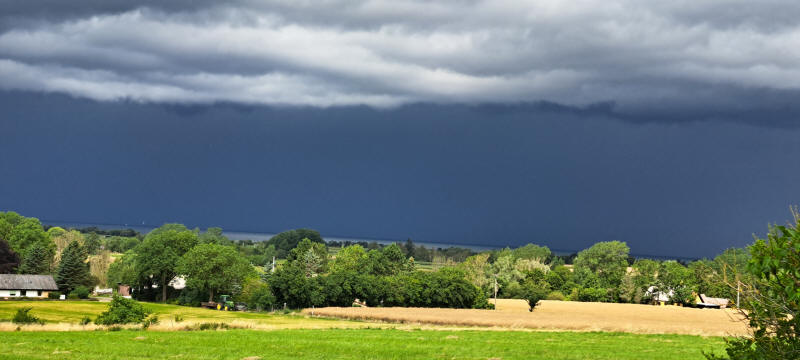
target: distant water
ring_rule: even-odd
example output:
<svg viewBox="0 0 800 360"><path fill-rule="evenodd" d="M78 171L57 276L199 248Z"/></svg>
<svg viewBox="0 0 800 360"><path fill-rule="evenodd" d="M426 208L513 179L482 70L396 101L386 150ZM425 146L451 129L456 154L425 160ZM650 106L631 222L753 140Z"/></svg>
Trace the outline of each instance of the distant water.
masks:
<svg viewBox="0 0 800 360"><path fill-rule="evenodd" d="M144 234L149 232L157 227L152 226L123 224L102 224L49 221L42 220L43 224L68 228L77 228L96 227L102 230L108 230L131 229ZM270 233L244 232L238 231L227 231L223 229L223 235L232 240L241 240L266 241L276 234ZM476 245L456 244L452 244L425 242L415 242L416 245L423 245L428 248L441 248L456 247L467 248L477 252L495 249L498 247ZM333 241L344 242L349 241L354 242L375 242L379 244L387 245L393 243L402 243L406 240L394 240L340 237L323 236L324 241Z"/></svg>
<svg viewBox="0 0 800 360"><path fill-rule="evenodd" d="M77 228L94 227L104 230L132 229L143 234L145 234L156 228L155 226L120 224L101 224L48 221L42 220L43 224L54 226ZM423 242L413 241L417 245L423 245L428 248L443 249L450 247L458 247L470 249L474 251L479 252L497 249L506 246L493 246ZM275 235L271 233L243 232L239 231L225 231L223 228L223 235L232 240L242 240L265 241ZM327 241L334 241L343 242L347 241L356 242L375 242L379 244L387 245L393 243L402 243L406 240L394 240L340 237L328 236L323 235L323 239ZM664 256L632 253L631 255L636 258L644 258L656 260L679 260L687 262L697 260L697 258ZM568 255L576 253L581 250L575 250L555 249L551 248L552 253L556 255Z"/></svg>

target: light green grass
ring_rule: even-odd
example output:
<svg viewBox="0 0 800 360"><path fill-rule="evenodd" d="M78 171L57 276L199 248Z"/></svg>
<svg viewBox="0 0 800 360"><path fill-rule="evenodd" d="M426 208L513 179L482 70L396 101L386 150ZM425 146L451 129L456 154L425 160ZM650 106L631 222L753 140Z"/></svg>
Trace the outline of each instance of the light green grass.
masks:
<svg viewBox="0 0 800 360"><path fill-rule="evenodd" d="M163 321L174 319L175 315L180 315L185 321L200 322L221 322L244 321L257 325L267 325L277 327L300 328L339 327L343 328L368 326L367 324L343 320L312 318L299 315L280 315L264 313L246 312L229 312L200 308L154 303L142 303ZM32 307L31 314L49 323L78 323L87 316L93 319L108 308L109 303L88 301L0 301L0 321L9 321L19 308Z"/></svg>
<svg viewBox="0 0 800 360"><path fill-rule="evenodd" d="M259 331L249 330L170 332L135 331L45 332L13 332L1 334L0 359L143 359L239 359L256 356L266 359L484 359L490 358L513 359L640 359L655 358L660 360L679 359L703 359L701 351L722 351L722 339L680 335L642 335L615 333L466 331L341 330L333 330L291 330Z"/></svg>

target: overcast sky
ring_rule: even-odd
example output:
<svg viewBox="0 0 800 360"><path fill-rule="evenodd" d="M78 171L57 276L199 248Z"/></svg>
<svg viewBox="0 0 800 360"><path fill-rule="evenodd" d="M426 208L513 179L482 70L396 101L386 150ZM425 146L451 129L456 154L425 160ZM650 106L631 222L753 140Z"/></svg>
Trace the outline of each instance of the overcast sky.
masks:
<svg viewBox="0 0 800 360"><path fill-rule="evenodd" d="M800 3L793 1L706 0L659 2L599 0L555 1L220 1L0 1L0 124L4 138L0 145L0 208L26 210L28 215L67 220L128 223L174 221L258 231L276 231L295 226L317 227L330 235L505 245L533 241L568 250L609 238L628 241L637 252L710 255L728 246L745 244L769 222L784 222L790 205L798 203L800 123Z"/></svg>

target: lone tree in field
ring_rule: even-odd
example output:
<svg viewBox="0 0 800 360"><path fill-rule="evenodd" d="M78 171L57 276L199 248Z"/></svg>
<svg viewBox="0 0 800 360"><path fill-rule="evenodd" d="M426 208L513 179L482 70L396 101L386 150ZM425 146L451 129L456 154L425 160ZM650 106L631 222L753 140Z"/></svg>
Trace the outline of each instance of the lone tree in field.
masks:
<svg viewBox="0 0 800 360"><path fill-rule="evenodd" d="M16 270L20 263L19 255L12 250L11 249L8 243L0 237L0 274L11 274L16 272Z"/></svg>
<svg viewBox="0 0 800 360"><path fill-rule="evenodd" d="M197 235L183 226L175 224L167 224L152 231L145 238L143 242L136 247L135 267L140 279L152 276L153 280L162 289L162 302L166 302L167 296L167 287L177 274L177 266L182 256L197 244Z"/></svg>
<svg viewBox="0 0 800 360"><path fill-rule="evenodd" d="M245 278L253 275L254 270L250 263L232 247L209 243L196 246L186 253L179 262L177 272L186 276L187 287L209 291L209 302L213 301L215 292L228 288L235 284L241 284Z"/></svg>
<svg viewBox="0 0 800 360"><path fill-rule="evenodd" d="M765 360L800 359L800 269L800 216L794 208L794 223L786 226L772 226L766 239L759 239L749 248L752 257L747 265L747 270L758 279L752 284L745 287L745 296L741 306L748 310L744 313L753 331L753 336L727 340L727 354L730 359L738 360L751 359ZM723 359L713 355L706 355L710 359Z"/></svg>

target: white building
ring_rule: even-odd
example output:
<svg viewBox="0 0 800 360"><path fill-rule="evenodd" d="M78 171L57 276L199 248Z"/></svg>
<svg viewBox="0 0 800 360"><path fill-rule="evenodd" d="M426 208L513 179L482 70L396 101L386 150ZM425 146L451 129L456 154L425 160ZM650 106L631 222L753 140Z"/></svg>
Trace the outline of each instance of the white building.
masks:
<svg viewBox="0 0 800 360"><path fill-rule="evenodd" d="M0 298L26 297L33 298L47 298L50 291L57 291L58 288L52 276L48 275L28 275L6 274L0 274Z"/></svg>

